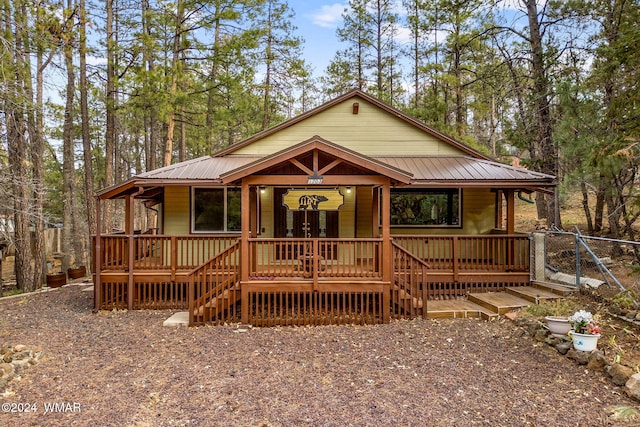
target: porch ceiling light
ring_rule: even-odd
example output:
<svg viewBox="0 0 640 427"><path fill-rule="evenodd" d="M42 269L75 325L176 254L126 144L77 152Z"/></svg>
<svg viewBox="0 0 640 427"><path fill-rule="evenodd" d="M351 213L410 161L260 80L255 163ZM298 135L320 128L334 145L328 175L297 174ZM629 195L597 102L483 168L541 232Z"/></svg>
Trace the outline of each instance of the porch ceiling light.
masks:
<svg viewBox="0 0 640 427"><path fill-rule="evenodd" d="M349 186L346 187L346 192L349 193L351 193L351 187Z"/></svg>
<svg viewBox="0 0 640 427"><path fill-rule="evenodd" d="M313 175L308 176L308 184L322 184L323 180L323 177L318 175L317 171L314 171Z"/></svg>
<svg viewBox="0 0 640 427"><path fill-rule="evenodd" d="M259 186L260 193L263 194L265 193L266 189L266 187L264 186Z"/></svg>

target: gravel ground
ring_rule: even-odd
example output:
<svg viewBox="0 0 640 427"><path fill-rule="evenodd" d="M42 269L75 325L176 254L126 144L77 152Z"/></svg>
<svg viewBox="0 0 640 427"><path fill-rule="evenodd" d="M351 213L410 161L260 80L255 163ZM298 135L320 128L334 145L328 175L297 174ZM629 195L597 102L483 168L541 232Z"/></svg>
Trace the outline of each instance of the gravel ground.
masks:
<svg viewBox="0 0 640 427"><path fill-rule="evenodd" d="M591 372L555 352L552 348L520 334L508 319L489 322L474 319L394 321L387 325L326 327L244 328L233 325L220 327L166 328L161 325L172 311L91 312L93 294L75 284L30 296L0 300L0 344L38 345L44 352L41 361L24 372L21 379L10 382L0 402L35 405L34 412L0 413L0 426L369 426L632 426L640 422L618 416L622 409L638 409L638 405L600 373ZM55 412L44 413L49 402L69 404Z"/></svg>

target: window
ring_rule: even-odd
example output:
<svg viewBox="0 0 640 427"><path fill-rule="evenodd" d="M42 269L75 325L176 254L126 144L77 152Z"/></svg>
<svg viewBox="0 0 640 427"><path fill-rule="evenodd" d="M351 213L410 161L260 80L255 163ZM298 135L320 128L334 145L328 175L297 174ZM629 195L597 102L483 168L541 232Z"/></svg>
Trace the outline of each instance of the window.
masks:
<svg viewBox="0 0 640 427"><path fill-rule="evenodd" d="M390 221L392 226L450 227L460 227L460 189L427 190L429 189L396 189L391 191L390 199L391 213Z"/></svg>
<svg viewBox="0 0 640 427"><path fill-rule="evenodd" d="M192 228L194 232L215 232L226 231L233 232L241 230L241 189L235 187L231 188L193 188L192 208L193 216Z"/></svg>

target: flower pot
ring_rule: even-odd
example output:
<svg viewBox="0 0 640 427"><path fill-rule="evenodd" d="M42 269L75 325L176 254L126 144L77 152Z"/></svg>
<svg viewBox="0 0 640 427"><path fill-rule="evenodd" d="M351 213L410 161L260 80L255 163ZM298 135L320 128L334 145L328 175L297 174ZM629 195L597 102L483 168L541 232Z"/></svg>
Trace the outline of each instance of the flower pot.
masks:
<svg viewBox="0 0 640 427"><path fill-rule="evenodd" d="M576 350L589 352L595 350L597 347L597 342L600 336L599 334L584 334L571 331L571 337L573 342L573 346Z"/></svg>
<svg viewBox="0 0 640 427"><path fill-rule="evenodd" d="M78 266L80 267L72 268L68 268L67 272L69 279L75 279L82 278L86 276L86 267L84 266Z"/></svg>
<svg viewBox="0 0 640 427"><path fill-rule="evenodd" d="M48 287L53 288L57 288L62 286L66 284L66 279L67 281L66 274L63 272L58 272L56 273L50 273L46 275L46 282Z"/></svg>
<svg viewBox="0 0 640 427"><path fill-rule="evenodd" d="M553 336L560 338L566 337L568 333L571 329L571 325L567 317L546 316L545 319L547 323L548 330L550 331Z"/></svg>

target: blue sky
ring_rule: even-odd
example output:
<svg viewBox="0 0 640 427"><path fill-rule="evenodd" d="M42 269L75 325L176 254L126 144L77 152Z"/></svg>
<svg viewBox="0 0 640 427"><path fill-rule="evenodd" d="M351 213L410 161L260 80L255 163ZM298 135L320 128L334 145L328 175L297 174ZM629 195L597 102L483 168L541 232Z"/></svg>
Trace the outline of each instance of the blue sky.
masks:
<svg viewBox="0 0 640 427"><path fill-rule="evenodd" d="M295 19L294 23L297 27L297 35L304 38L304 56L314 69L314 75L322 75L336 52L340 47L336 34L336 28L342 24L342 13L347 6L347 2L316 0L291 0L288 5L295 13Z"/></svg>
<svg viewBox="0 0 640 427"><path fill-rule="evenodd" d="M344 48L338 40L336 33L337 28L341 26L343 22L342 15L348 6L348 0L289 0L288 3L291 10L295 13L294 24L297 28L296 34L304 39L304 57L311 66L316 77L324 74L327 67L337 51ZM503 12L508 25L517 27L526 25L526 17L521 10L517 0L503 0L497 9ZM396 41L401 45L411 42L410 31L406 28L401 26L397 28ZM400 15L404 15L404 10L400 4L400 0L396 0L396 10ZM445 33L438 31L438 38L442 40L445 36ZM541 0L538 7L542 7L545 0Z"/></svg>

